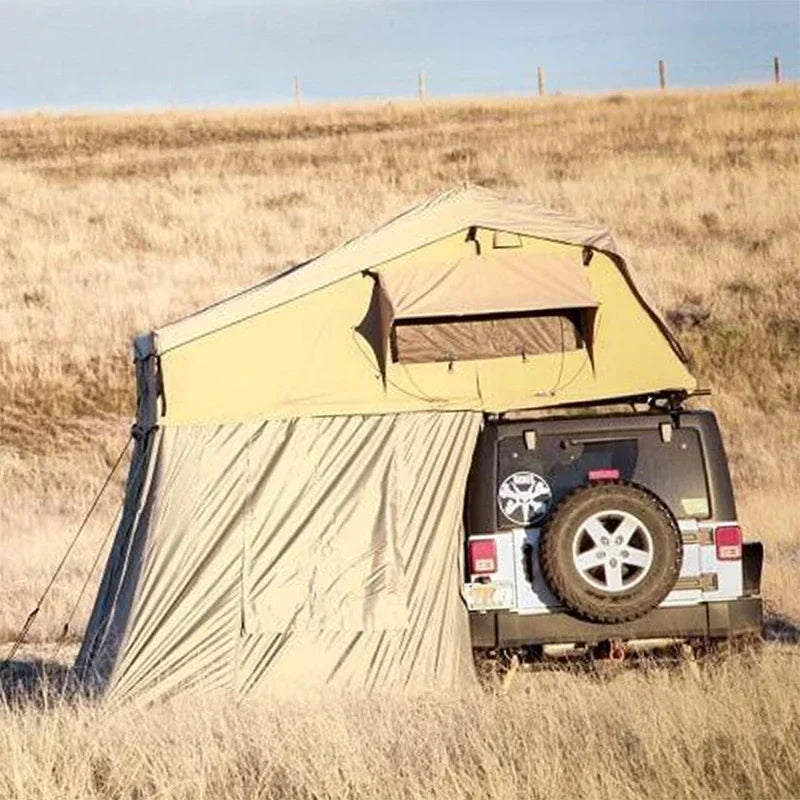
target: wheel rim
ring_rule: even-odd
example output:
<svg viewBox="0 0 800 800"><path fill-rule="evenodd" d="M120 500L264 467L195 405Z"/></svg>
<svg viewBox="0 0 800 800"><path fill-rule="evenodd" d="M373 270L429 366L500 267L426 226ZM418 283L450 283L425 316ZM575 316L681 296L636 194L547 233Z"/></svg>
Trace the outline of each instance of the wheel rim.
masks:
<svg viewBox="0 0 800 800"><path fill-rule="evenodd" d="M573 539L573 564L581 579L595 589L608 594L626 592L641 582L649 572L653 562L653 539L649 530L639 518L627 512L615 510L605 510L589 516L579 527Z"/></svg>

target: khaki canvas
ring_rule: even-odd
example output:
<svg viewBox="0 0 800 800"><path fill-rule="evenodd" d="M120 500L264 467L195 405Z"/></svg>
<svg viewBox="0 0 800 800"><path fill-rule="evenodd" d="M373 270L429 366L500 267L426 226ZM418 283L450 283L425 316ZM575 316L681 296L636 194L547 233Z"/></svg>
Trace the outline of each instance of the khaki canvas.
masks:
<svg viewBox="0 0 800 800"><path fill-rule="evenodd" d="M101 686L110 700L149 702L178 691L221 690L241 694L257 691L281 697L327 688L419 691L470 683L474 679L466 611L460 597L463 495L480 417L472 412L273 421L226 426L164 428L150 438L148 475L129 496L125 523L121 526L77 664L86 681Z"/></svg>
<svg viewBox="0 0 800 800"><path fill-rule="evenodd" d="M430 263L423 269L399 269L393 265L379 270L380 284L389 304L393 320L456 316L474 316L573 308L597 307L578 249L558 253L537 253L522 247L517 250L498 249L465 255L450 262Z"/></svg>

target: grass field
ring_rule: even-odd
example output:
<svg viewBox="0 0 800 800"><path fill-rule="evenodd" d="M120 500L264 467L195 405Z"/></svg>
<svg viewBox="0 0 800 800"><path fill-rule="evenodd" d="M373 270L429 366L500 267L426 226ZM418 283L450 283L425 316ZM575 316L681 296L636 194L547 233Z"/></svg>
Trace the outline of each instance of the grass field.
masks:
<svg viewBox="0 0 800 800"><path fill-rule="evenodd" d="M192 311L279 268L325 250L430 194L467 179L611 226L646 290L675 326L723 424L746 534L767 543L765 595L776 628L793 633L800 620L800 341L800 89L781 88L569 98L154 114L0 117L0 642L11 640L40 594L78 522L127 437L133 405L131 335ZM239 709L179 701L159 709L118 712L109 719L91 705L22 703L0 709L0 797L318 797L483 796L569 797L800 797L800 650L790 643L768 642L763 651L700 667L650 668L610 676L571 672L522 675L507 694L385 702L359 700L347 713L330 701L310 709L251 706ZM48 658L120 501L122 469L31 630L32 653ZM71 627L71 642L84 625L96 585L91 581Z"/></svg>

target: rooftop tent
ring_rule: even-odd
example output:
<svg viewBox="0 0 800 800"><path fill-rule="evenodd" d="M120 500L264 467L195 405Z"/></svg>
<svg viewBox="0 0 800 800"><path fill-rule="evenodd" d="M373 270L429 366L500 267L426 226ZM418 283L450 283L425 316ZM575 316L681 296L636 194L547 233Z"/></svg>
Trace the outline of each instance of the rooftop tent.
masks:
<svg viewBox="0 0 800 800"><path fill-rule="evenodd" d="M526 203L510 202L487 190L473 187L450 191L412 209L374 231L191 316L156 330L153 341L164 387L161 424L199 424L243 419L440 410L500 411L645 394L655 390L694 387L680 348L657 313L642 298L608 230ZM525 287L522 296L530 299L548 283L548 292L557 290L555 275L587 294L595 306L588 335L592 347L566 347L534 354L518 352L509 357L413 362L382 360L392 343L374 341L375 331L366 336L377 275L389 292L403 285L421 287L433 272L442 271L455 280L479 272L467 269L471 260L474 266L510 264L499 283ZM488 297L484 310L499 312L515 290ZM483 283L470 302L490 287ZM570 320L580 315L571 304ZM534 308L514 309L524 316ZM504 313L489 313L488 317L503 318Z"/></svg>
<svg viewBox="0 0 800 800"><path fill-rule="evenodd" d="M77 670L114 700L149 700L187 688L284 694L324 687L414 690L472 680L468 619L460 597L461 520L466 479L482 413L592 401L695 386L680 349L655 311L641 297L607 229L472 187L447 192L406 212L374 231L200 312L135 340L138 391L137 438L121 520L78 659Z"/></svg>

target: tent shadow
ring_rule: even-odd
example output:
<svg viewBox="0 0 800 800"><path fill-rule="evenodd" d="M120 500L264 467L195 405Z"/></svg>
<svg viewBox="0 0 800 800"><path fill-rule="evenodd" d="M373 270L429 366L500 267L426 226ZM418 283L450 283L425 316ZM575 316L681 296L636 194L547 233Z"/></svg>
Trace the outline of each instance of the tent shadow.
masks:
<svg viewBox="0 0 800 800"><path fill-rule="evenodd" d="M75 696L78 689L78 683L73 668L62 663L37 659L0 662L0 703L14 706L34 704L43 705Z"/></svg>

